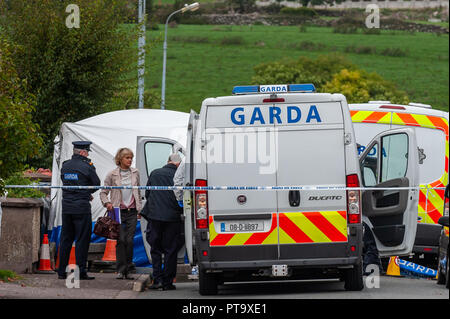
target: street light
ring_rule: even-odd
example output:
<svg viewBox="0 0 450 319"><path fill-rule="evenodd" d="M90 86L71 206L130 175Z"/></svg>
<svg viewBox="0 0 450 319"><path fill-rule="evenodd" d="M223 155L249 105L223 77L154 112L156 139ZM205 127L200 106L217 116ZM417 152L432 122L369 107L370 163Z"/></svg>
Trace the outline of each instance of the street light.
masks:
<svg viewBox="0 0 450 319"><path fill-rule="evenodd" d="M162 81L161 102L161 109L165 109L165 88L166 68L166 63L167 41L167 30L169 19L175 14L180 12L183 13L187 11L194 11L198 9L199 8L199 4L200 3L196 2L189 5L185 4L184 7L170 14L167 19L165 25L165 37L163 47L163 68Z"/></svg>

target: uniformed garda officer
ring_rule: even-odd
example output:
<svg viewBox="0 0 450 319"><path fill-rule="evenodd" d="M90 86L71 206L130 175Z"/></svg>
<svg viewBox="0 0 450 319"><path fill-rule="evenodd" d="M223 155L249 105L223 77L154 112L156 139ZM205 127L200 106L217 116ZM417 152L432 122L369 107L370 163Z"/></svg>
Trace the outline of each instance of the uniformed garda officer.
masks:
<svg viewBox="0 0 450 319"><path fill-rule="evenodd" d="M58 279L67 279L66 269L69 260L71 248L74 240L76 241L75 247L76 263L78 267L80 279L85 280L94 279L94 277L88 276L86 266L89 246L91 237L92 221L90 201L93 199L92 194L98 189L63 189L62 196L62 225L60 246ZM64 162L61 169L61 178L64 186L100 186L100 180L96 173L96 169L88 157L92 142L86 141L73 142L74 147L72 158Z"/></svg>

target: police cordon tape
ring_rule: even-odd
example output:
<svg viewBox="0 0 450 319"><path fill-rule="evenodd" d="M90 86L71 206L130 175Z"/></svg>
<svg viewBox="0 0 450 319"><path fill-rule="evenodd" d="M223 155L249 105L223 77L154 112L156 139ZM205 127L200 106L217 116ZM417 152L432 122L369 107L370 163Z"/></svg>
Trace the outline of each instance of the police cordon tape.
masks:
<svg viewBox="0 0 450 319"><path fill-rule="evenodd" d="M228 190L260 190L264 191L273 190L297 190L301 191L320 190L360 190L364 191L371 190L417 190L421 189L432 190L445 190L445 187L384 187L386 188L378 187L357 187L335 186L259 186L62 186L40 185L5 185L5 188L25 188L44 189L48 188L55 189L72 189L76 190L87 189L131 189L154 190L182 190L205 191Z"/></svg>

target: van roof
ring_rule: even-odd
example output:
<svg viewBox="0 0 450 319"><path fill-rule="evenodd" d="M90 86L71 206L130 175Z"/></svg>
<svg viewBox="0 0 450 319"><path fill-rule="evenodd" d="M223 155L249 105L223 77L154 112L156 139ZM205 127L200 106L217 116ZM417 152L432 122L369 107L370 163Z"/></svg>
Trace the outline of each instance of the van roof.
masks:
<svg viewBox="0 0 450 319"><path fill-rule="evenodd" d="M444 111L433 109L431 105L411 102L407 105L391 103L390 101L370 101L367 103L355 103L349 104L350 110L359 110L382 111L392 111L404 113L420 114L425 115L431 115L448 118L450 113Z"/></svg>
<svg viewBox="0 0 450 319"><path fill-rule="evenodd" d="M265 94L255 93L257 94L224 96L212 98L208 98L203 101L203 106L213 106L236 105L255 104L262 105L267 104L268 106L274 103L299 103L342 102L347 100L342 94L318 93L277 93L275 98L283 100L271 101L272 96Z"/></svg>

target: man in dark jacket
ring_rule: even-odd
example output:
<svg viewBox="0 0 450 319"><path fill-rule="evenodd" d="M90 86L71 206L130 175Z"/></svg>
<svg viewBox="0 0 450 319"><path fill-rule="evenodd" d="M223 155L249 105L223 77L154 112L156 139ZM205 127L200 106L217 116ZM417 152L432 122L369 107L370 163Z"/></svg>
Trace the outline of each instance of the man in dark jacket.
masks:
<svg viewBox="0 0 450 319"><path fill-rule="evenodd" d="M92 225L91 205L92 195L98 189L63 189L62 196L62 228L61 233L58 276L59 279L67 279L66 269L68 262L73 241L76 240L75 253L77 265L79 269L79 279L84 280L95 279L87 275L87 271L86 266L91 235ZM100 181L95 168L88 157L91 141L78 141L73 143L74 146L72 158L64 162L61 169L61 179L64 186L100 186Z"/></svg>
<svg viewBox="0 0 450 319"><path fill-rule="evenodd" d="M146 237L147 241L151 247L151 253L154 280L151 288L156 289L171 290L176 289L173 284L173 280L176 276L177 264L177 254L179 247L179 240L182 227L181 217L182 209L179 205L172 190L147 190L145 195L147 200L141 215L148 220L146 232ZM152 171L147 182L147 186L174 186L173 179L178 166L180 165L181 157L177 154L173 154L169 156L168 163L163 167ZM164 253L164 268L162 257Z"/></svg>

